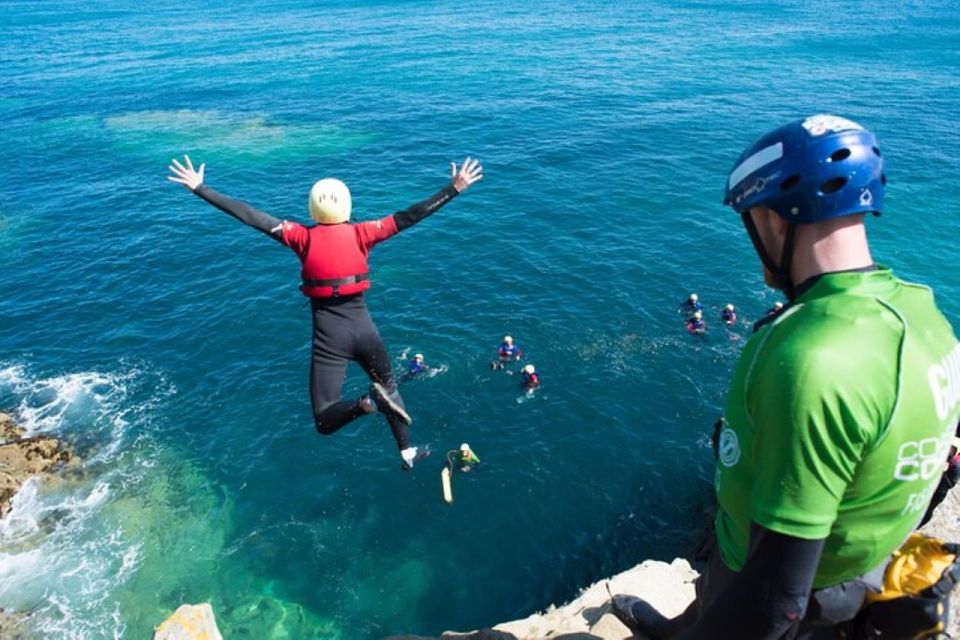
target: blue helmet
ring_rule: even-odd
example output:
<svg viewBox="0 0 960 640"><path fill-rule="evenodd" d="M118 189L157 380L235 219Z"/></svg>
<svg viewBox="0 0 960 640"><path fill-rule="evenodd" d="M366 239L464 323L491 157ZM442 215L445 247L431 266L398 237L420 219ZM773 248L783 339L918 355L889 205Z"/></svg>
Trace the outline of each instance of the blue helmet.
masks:
<svg viewBox="0 0 960 640"><path fill-rule="evenodd" d="M886 177L883 172L883 160L874 135L856 123L840 117L828 115L815 115L783 126L763 136L743 152L729 175L724 202L741 214L753 207L762 206L769 208L786 220L795 224L808 224L859 213L871 212L881 214Z"/></svg>

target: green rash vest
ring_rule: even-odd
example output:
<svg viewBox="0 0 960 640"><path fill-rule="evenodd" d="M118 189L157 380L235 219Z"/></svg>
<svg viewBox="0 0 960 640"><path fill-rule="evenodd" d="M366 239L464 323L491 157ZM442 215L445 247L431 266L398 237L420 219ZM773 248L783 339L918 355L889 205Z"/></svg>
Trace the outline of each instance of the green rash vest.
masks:
<svg viewBox="0 0 960 640"><path fill-rule="evenodd" d="M866 272L840 272L823 275L778 318L759 329L746 344L735 369L725 408L725 422L720 432L716 484L719 507L715 529L722 560L733 571L741 570L747 558L751 520L766 529L802 539L826 539L813 588L827 587L865 574L881 565L917 525L940 478L960 409L960 348L948 322L936 308L930 289L898 280L887 268Z"/></svg>

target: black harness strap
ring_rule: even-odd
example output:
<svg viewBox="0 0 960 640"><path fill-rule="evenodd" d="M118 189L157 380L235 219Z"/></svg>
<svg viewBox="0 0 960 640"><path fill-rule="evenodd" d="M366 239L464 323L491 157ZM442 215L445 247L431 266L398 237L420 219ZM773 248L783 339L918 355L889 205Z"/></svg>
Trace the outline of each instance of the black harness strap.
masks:
<svg viewBox="0 0 960 640"><path fill-rule="evenodd" d="M369 274L365 273L346 277L330 279L318 279L304 278L302 288L333 287L333 297L340 296L339 287L344 285L355 284L369 280Z"/></svg>

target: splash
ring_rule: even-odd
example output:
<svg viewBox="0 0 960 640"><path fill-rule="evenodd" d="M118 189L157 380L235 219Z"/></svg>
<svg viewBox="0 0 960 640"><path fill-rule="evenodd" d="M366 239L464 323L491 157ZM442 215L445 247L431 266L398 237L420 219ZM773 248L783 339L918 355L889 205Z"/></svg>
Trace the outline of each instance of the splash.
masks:
<svg viewBox="0 0 960 640"><path fill-rule="evenodd" d="M163 402L177 391L161 374L139 365L108 372L85 371L44 378L32 374L28 365L0 363L0 402L15 406L18 421L32 433L54 433L74 447L85 442L90 454L79 465L54 479L30 478L13 500L10 513L0 524L0 600L9 611L29 612L25 625L38 637L90 639L99 638L148 637L154 628L184 601L213 601L225 629L261 638L340 638L336 623L319 617L301 604L283 599L259 575L244 569L223 578L220 564L230 552L226 545L232 526L233 499L217 486L189 456L158 443L151 434Z"/></svg>

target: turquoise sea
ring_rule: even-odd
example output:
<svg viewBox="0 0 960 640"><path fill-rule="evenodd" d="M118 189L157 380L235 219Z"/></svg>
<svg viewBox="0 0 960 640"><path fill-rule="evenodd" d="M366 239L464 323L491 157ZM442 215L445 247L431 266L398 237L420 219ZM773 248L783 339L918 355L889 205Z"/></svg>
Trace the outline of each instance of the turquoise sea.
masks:
<svg viewBox="0 0 960 640"><path fill-rule="evenodd" d="M693 1L504 3L391 0L364 3L279 0L148 5L125 0L2 1L0 20L0 404L35 433L51 433L68 441L82 461L57 484L29 483L0 527L0 609L27 612L36 638L145 638L179 603L210 601L226 638L370 638L492 625L574 597L580 588L647 558L668 559L691 551L711 499L710 427L723 402L727 378L750 324L774 302L736 215L720 205L725 176L742 148L771 127L811 113L838 113L875 130L888 163L888 214L869 223L876 258L908 278L931 284L951 319L960 314L960 282L955 273L960 183L960 9L954 0ZM314 180L333 174L351 185L356 219L378 218L431 194L446 183L450 161L476 155L486 168L484 181L427 221L375 250L369 307L392 354L420 352L444 373L403 385L415 442L432 444L434 456L403 474L385 422L368 416L328 439L314 433L307 394L309 310L297 289L299 265L294 255L164 180L169 158L184 152L207 164L207 183L281 217L306 221L307 192ZM504 333L512 334L542 375L543 387L528 399L512 377L487 366ZM442 503L439 476L444 452L468 440L484 462L478 473L455 476L453 505ZM704 338L686 335L675 306L693 290L704 300L710 330ZM719 309L728 301L737 304L743 321L732 333L720 328ZM351 369L345 390L353 396L366 388L358 369Z"/></svg>

